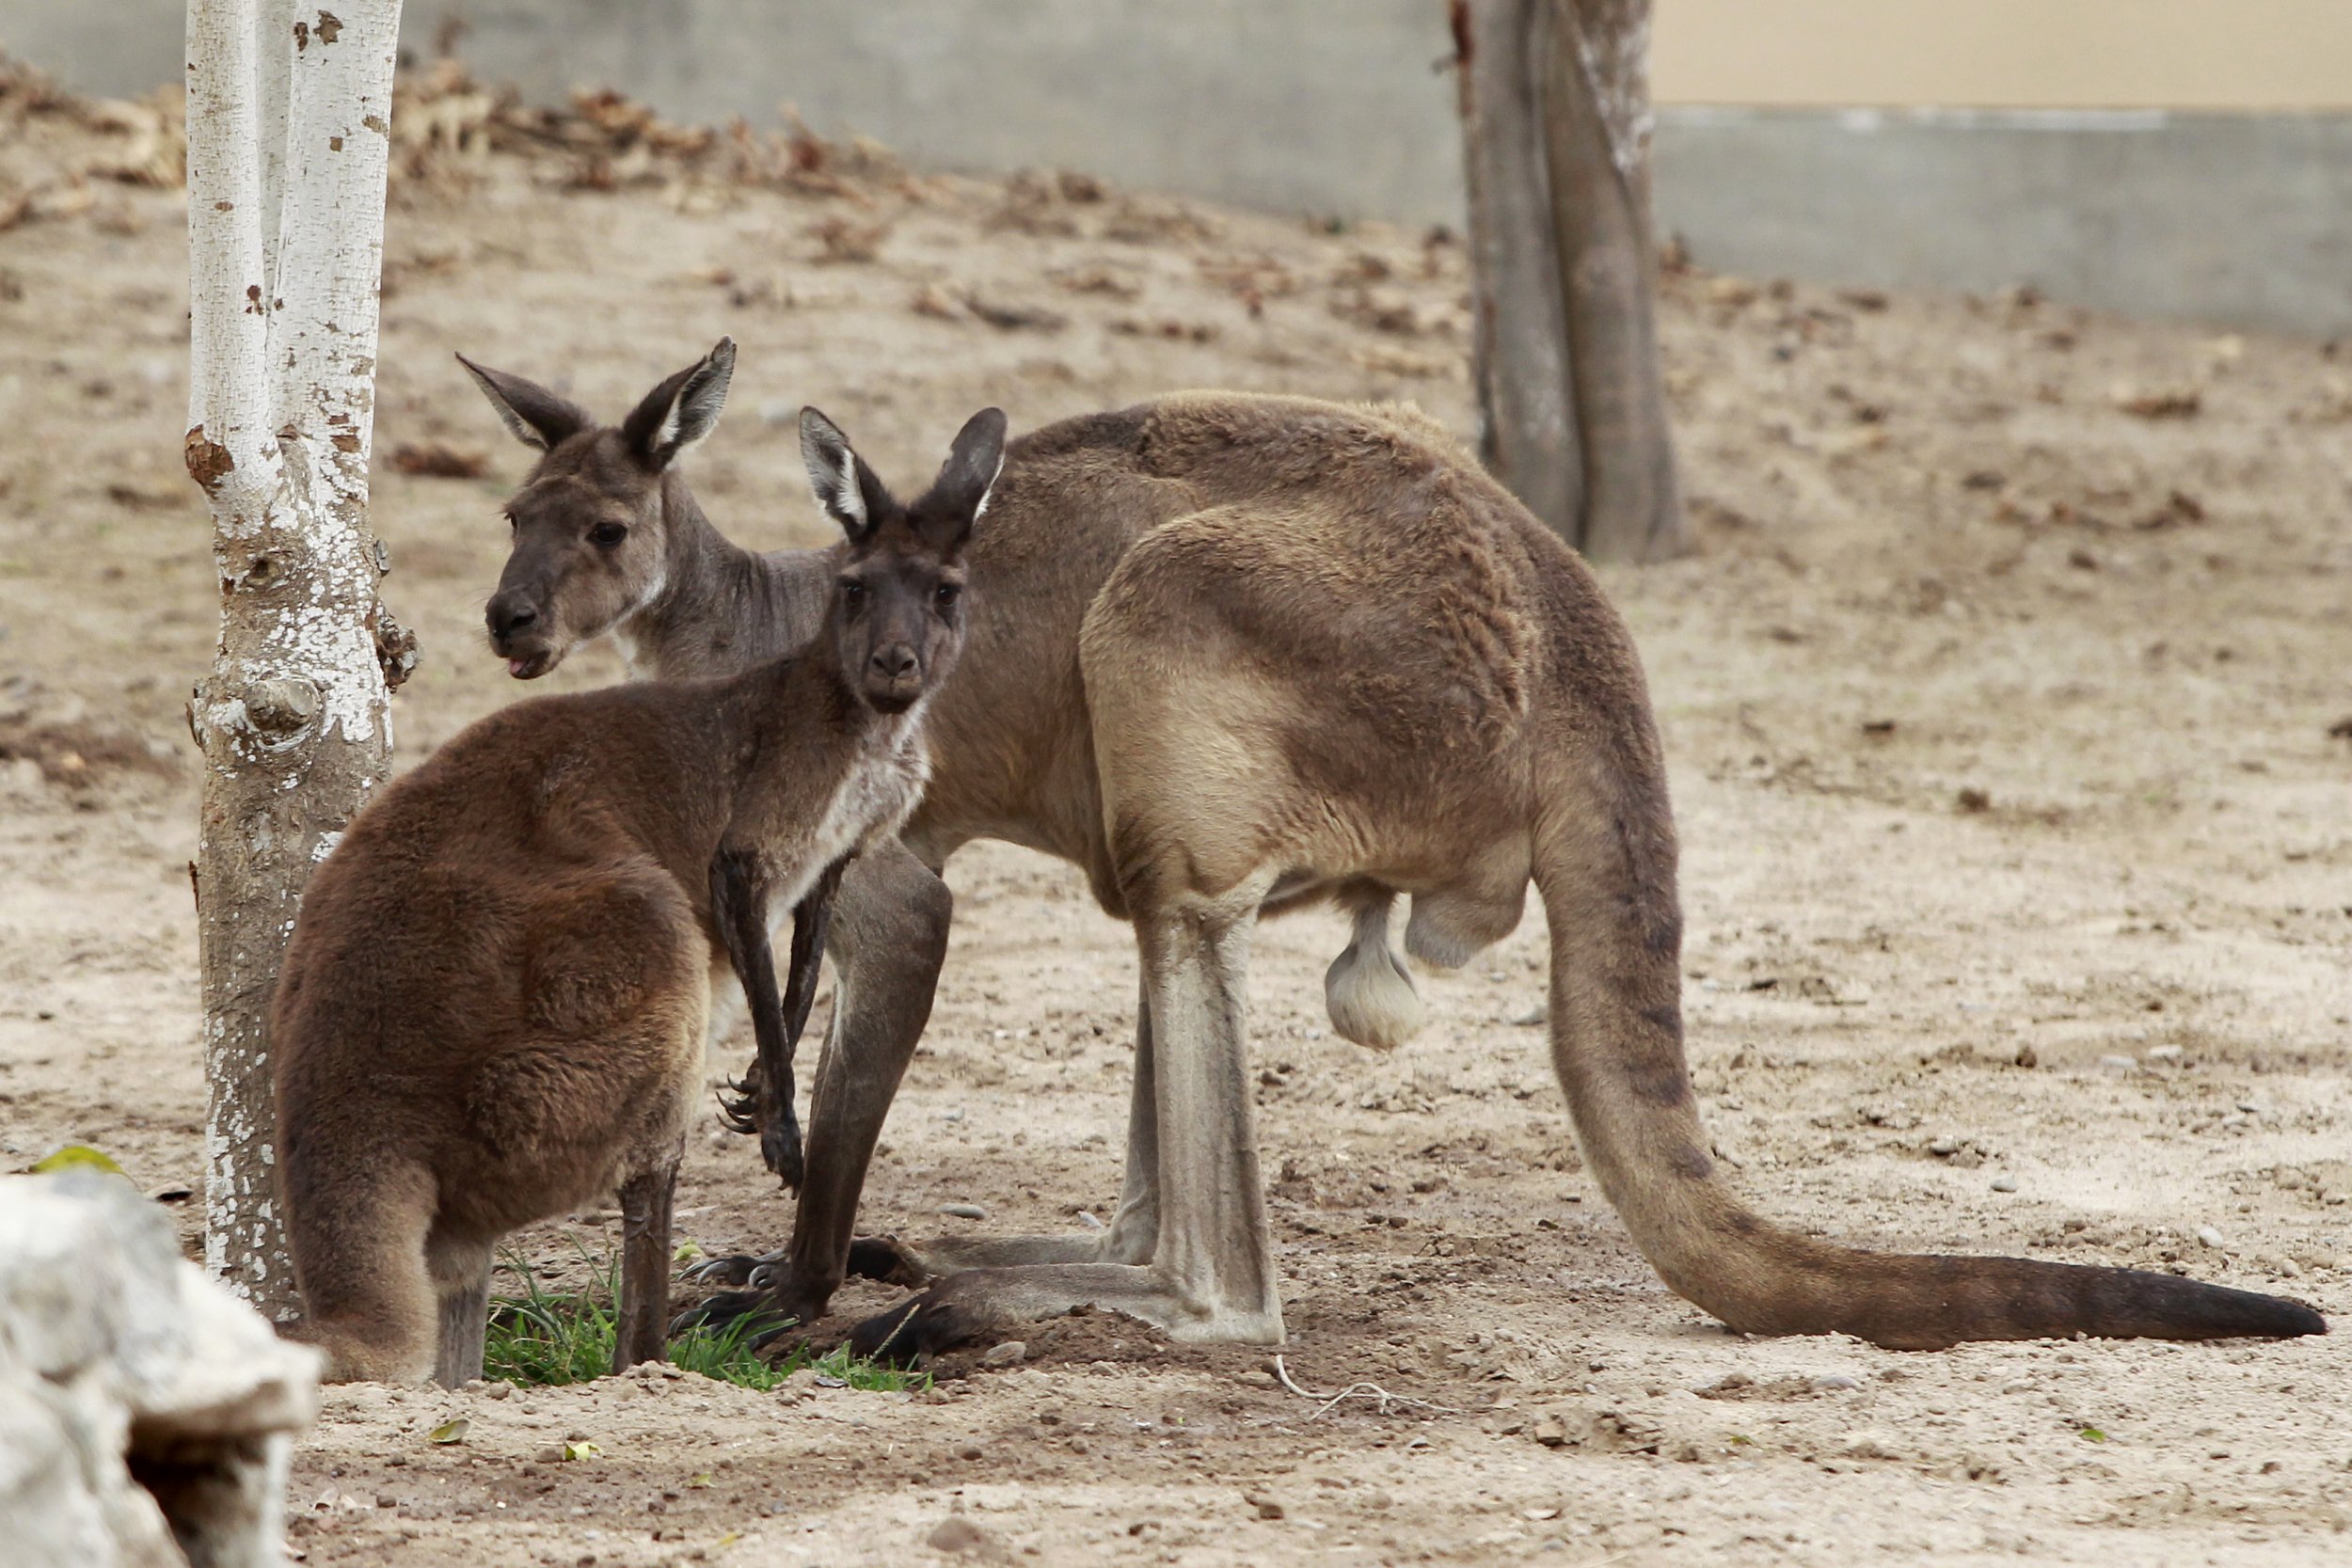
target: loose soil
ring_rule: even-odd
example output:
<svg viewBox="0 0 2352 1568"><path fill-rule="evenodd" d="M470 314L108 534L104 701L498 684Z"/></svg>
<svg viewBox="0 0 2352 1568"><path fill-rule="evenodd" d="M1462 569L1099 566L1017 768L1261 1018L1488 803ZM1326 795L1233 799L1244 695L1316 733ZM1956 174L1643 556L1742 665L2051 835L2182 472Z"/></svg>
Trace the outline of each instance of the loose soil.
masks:
<svg viewBox="0 0 2352 1568"><path fill-rule="evenodd" d="M2328 345L2097 318L2031 299L1885 298L1682 270L1663 278L1663 340L1699 554L1605 578L1645 654L1682 823L1691 1054L1718 1150L1760 1208L1811 1232L1908 1249L1994 1250L2176 1270L2352 1308L2351 987L2352 689L2351 387ZM2352 1555L2352 1364L2344 1337L2285 1344L2036 1343L1895 1354L1847 1340L1736 1338L1661 1289L1581 1166L1547 1061L1540 911L1459 974L1423 975L1434 1021L1421 1041L1380 1056L1329 1034L1317 978L1343 936L1325 914L1267 925L1252 986L1258 1114L1288 1305L1287 1388L1263 1350L1180 1348L1106 1315L1038 1325L1010 1369L959 1358L913 1396L801 1386L769 1395L660 1374L551 1390L335 1388L294 1468L291 1544L314 1563L526 1564L1293 1561L2328 1563ZM395 705L405 763L519 692L484 645L478 619L505 545L499 501L524 467L451 353L549 379L609 416L726 332L742 345L729 413L690 473L723 527L762 548L820 543L790 428L803 401L831 412L886 474L918 474L972 408L1001 402L1020 427L1187 385L1411 400L1467 433L1462 253L1447 238L1309 225L1103 191L1084 180L910 178L872 150L723 171L566 150L408 150L389 226L375 498L395 613L421 632L426 661ZM204 513L179 467L185 380L183 205L151 122L24 108L0 118L0 1166L88 1141L158 1193L199 1187L202 1101L189 881L197 782L181 705L210 656L216 600ZM1135 960L1069 867L985 845L952 863L960 919L938 1005L866 1195L872 1230L1035 1230L1089 1225L1119 1188ZM779 1244L791 1216L749 1147L706 1120L692 1135L680 1228L714 1253ZM559 1278L615 1241L614 1216L593 1212L517 1239ZM619 677L599 649L548 683L575 690ZM847 1314L894 1298L855 1285Z"/></svg>

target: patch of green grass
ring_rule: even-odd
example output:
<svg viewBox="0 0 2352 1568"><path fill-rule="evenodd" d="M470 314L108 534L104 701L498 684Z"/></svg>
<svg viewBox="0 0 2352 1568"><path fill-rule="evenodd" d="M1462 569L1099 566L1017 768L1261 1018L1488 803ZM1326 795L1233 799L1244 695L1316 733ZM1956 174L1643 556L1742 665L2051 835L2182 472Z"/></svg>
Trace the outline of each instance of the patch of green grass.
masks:
<svg viewBox="0 0 2352 1568"><path fill-rule="evenodd" d="M529 1386L567 1385L610 1375L617 1338L617 1261L596 1259L582 1246L580 1254L591 1270L591 1289L576 1294L546 1288L527 1261L509 1251L499 1267L519 1280L520 1293L493 1297L485 1349L485 1377ZM857 1390L892 1392L930 1386L930 1376L852 1357L846 1346L819 1356L803 1345L771 1361L752 1352L750 1341L772 1323L739 1322L720 1330L692 1332L669 1343L668 1359L681 1370L755 1390L771 1390L798 1370L808 1370Z"/></svg>

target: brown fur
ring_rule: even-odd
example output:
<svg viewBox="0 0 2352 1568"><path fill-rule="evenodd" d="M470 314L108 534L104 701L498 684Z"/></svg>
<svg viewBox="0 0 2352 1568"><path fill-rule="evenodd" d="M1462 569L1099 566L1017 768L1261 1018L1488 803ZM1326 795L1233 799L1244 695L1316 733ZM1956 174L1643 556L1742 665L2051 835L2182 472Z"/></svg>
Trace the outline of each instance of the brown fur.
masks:
<svg viewBox="0 0 2352 1568"><path fill-rule="evenodd" d="M299 1332L329 1351L332 1377L461 1381L479 1372L490 1252L511 1229L620 1193L625 1223L619 1365L660 1354L669 1255L669 1200L682 1137L702 1081L706 1010L719 933L712 905L713 860L749 855L787 908L843 856L897 831L922 787L921 697L952 669L962 634L960 554L986 486L962 486L952 469L970 453L993 473L1003 416L976 416L932 493L902 509L873 483L847 544L832 555L831 638L727 677L636 686L517 704L468 728L363 811L307 888L273 1009L281 1196L308 1317ZM626 433L581 429L554 443L609 443Z"/></svg>
<svg viewBox="0 0 2352 1568"><path fill-rule="evenodd" d="M861 1350L925 1348L1086 1301L1128 1311L1191 1339L1278 1341L1283 1331L1257 1169L1243 1010L1249 930L1262 911L1330 897L1358 911L1357 936L1332 984L1401 986L1385 942L1391 901L1409 895L1408 952L1454 965L1515 927L1532 880L1551 925L1553 1056L1583 1146L1604 1190L1668 1285L1739 1329L1850 1333L1899 1347L2080 1332L2183 1338L2322 1332L2317 1315L2296 1304L2164 1276L2008 1259L1892 1257L1838 1249L1770 1226L1743 1208L1716 1173L1688 1083L1681 1039L1676 846L1661 759L1636 651L1586 566L1417 412L1197 392L1063 422L1016 440L971 562L976 582L1021 613L982 617L931 730L933 780L903 836L913 857L867 856L843 883L842 996L810 1127L809 1178L788 1252L728 1265L804 1321L819 1313L846 1269L938 1284L909 1308L860 1328ZM945 896L932 873L958 846L980 836L1021 842L1084 866L1103 908L1136 924L1144 975L1127 1182L1118 1217L1103 1236L850 1246L856 1196L888 1102L926 1016L945 940L869 946L854 928L888 930L898 906L937 924ZM697 611L671 591L621 625L671 629L690 657ZM766 577L787 603L801 560L718 548L725 571ZM639 659L657 671L670 656L663 636L638 634Z"/></svg>

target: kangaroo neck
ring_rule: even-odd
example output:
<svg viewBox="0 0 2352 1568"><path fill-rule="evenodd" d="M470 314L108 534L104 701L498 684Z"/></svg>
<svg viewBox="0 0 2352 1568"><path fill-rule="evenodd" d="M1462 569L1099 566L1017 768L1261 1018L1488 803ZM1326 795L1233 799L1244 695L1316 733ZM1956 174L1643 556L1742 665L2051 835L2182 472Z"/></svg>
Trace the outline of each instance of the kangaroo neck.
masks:
<svg viewBox="0 0 2352 1568"><path fill-rule="evenodd" d="M661 492L667 549L660 587L612 628L633 680L672 680L732 675L808 644L823 627L836 558L842 546L758 554L733 544L704 515L681 475L665 474Z"/></svg>

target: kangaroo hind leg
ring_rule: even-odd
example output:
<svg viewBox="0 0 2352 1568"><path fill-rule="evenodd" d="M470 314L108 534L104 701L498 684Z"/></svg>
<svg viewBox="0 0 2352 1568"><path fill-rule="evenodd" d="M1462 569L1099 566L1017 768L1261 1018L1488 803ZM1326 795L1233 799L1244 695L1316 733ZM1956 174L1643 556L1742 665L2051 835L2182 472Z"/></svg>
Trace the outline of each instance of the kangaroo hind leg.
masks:
<svg viewBox="0 0 2352 1568"><path fill-rule="evenodd" d="M438 1326L435 1286L427 1269L426 1240L437 1204L434 1178L420 1166L374 1164L334 1169L303 1149L290 1158L287 1181L289 1242L307 1316L288 1336L323 1348L328 1356L327 1381L418 1382L434 1370Z"/></svg>
<svg viewBox="0 0 2352 1568"><path fill-rule="evenodd" d="M445 1387L458 1387L484 1375L492 1256L488 1242L453 1239L437 1231L427 1242L427 1266L437 1298L437 1348L433 1381Z"/></svg>
<svg viewBox="0 0 2352 1568"><path fill-rule="evenodd" d="M668 1295L672 1226L677 1159L675 1152L667 1163L628 1177L620 1187L619 1203L624 1220L617 1334L612 1368L617 1373L642 1361L663 1361L667 1354Z"/></svg>

